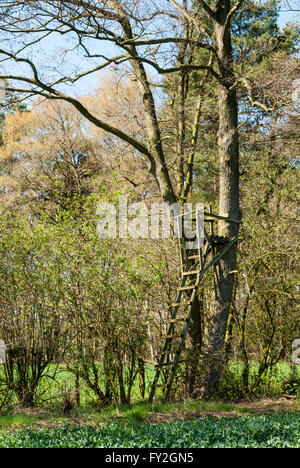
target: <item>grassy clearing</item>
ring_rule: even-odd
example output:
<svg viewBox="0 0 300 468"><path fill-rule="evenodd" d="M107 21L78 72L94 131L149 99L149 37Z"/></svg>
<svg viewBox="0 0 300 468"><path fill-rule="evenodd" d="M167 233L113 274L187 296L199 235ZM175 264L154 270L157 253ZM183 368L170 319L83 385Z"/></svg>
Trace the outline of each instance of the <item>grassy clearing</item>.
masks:
<svg viewBox="0 0 300 468"><path fill-rule="evenodd" d="M95 426L114 423L125 424L132 424L144 422L149 420L157 415L167 417L171 415L175 417L193 417L195 412L227 412L234 411L234 406L232 405L220 402L188 401L190 402L167 404L157 404L139 403L130 405L108 406L100 410L91 406L87 406L74 409L69 417L64 417L59 408L52 408L48 411L36 409L23 410L23 412L7 415L0 415L0 432L10 431L22 428L45 426L62 425L66 424L70 425L74 424L91 425ZM243 411L242 409L237 411Z"/></svg>
<svg viewBox="0 0 300 468"><path fill-rule="evenodd" d="M293 399L282 399L280 400L261 400L254 402L227 403L221 402L190 401L167 404L156 404L140 403L115 407L109 406L100 410L92 406L87 406L74 409L69 417L63 416L60 408L52 408L48 410L38 409L32 409L9 415L0 416L0 434L9 433L29 428L35 429L60 427L66 425L74 427L80 426L84 427L89 426L96 428L111 424L116 424L120 426L131 425L139 425L145 422L153 424L162 424L181 420L202 419L209 417L224 418L248 415L262 415L272 413L292 414L300 413L300 407L299 400Z"/></svg>
<svg viewBox="0 0 300 468"><path fill-rule="evenodd" d="M247 416L217 419L211 417L200 420L196 419L185 421L179 421L158 425L152 425L145 423L138 425L126 424L128 425L112 424L98 429L88 426L84 427L72 428L65 426L57 428L44 430L28 430L9 435L0 435L0 448L126 448L130 447L137 448L196 448L200 447L237 448L243 447L252 448L300 448L300 414L273 414L264 416Z"/></svg>

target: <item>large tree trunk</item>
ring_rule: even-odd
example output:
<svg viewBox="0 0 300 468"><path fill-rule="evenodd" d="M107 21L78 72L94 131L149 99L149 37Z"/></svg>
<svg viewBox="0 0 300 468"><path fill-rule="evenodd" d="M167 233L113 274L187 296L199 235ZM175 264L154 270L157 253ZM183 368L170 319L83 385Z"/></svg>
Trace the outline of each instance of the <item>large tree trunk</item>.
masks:
<svg viewBox="0 0 300 468"><path fill-rule="evenodd" d="M232 68L232 50L230 28L225 23L230 10L230 0L223 0L219 5L214 23L214 38L218 55L219 73L222 78L222 82L219 86L218 98L219 104L219 131L218 135L219 153L220 189L219 214L236 220L240 219L239 200L239 152L237 127L238 123L238 106L236 92L232 87L234 83L234 76ZM207 373L204 386L205 397L211 398L218 390L222 374L222 367L224 360L224 343L232 296L234 276L233 271L236 267L237 253L236 243L217 265L215 273L215 290L213 304L212 317L208 340L208 354ZM230 238L238 234L238 224L231 224L220 221L218 234Z"/></svg>

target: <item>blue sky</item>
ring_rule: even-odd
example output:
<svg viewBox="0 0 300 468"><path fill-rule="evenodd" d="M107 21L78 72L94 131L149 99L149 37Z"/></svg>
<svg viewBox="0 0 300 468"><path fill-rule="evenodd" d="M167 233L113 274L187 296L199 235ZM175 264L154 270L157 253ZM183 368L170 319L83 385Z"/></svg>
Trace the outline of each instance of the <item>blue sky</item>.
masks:
<svg viewBox="0 0 300 468"><path fill-rule="evenodd" d="M99 83L99 76L96 72L96 74L90 76L82 80L76 85L77 93L80 94L86 94L90 92L95 89ZM282 11L280 13L278 23L281 29L289 22L293 22L297 21L300 22L300 12ZM284 4L282 9L285 10Z"/></svg>
<svg viewBox="0 0 300 468"><path fill-rule="evenodd" d="M288 22L300 21L300 13L298 12L282 11L280 14L278 23L281 28Z"/></svg>
<svg viewBox="0 0 300 468"><path fill-rule="evenodd" d="M64 70L64 73L72 75L76 73L93 67L100 64L98 59L91 63L91 60L86 60L82 54L77 52L77 48L73 49L76 43L71 38L67 39L67 36L63 36L56 34L43 41L43 45L37 45L34 50L34 54L39 64L39 69L44 71L44 75L51 80L51 76L55 76L55 70ZM66 93L78 96L92 93L99 85L99 72L95 73L83 78L74 85L65 88ZM282 29L286 23L290 21L299 21L300 16L299 12L293 12L281 11L279 18L279 25ZM111 43L105 42L101 42L101 49L100 49L98 40L96 44L99 53L103 53L109 56L119 55L120 50L115 50ZM63 52L65 49L74 50L65 57ZM20 71L20 64L16 65ZM283 3L282 10L286 9ZM294 2L297 0L289 0L289 2ZM10 67L13 65L10 61ZM154 73L151 67L151 73Z"/></svg>

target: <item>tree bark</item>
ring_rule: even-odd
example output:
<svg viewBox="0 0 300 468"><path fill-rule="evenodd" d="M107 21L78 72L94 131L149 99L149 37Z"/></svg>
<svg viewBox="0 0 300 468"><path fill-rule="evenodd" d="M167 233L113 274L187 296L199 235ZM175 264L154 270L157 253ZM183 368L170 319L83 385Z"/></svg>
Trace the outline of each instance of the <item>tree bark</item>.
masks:
<svg viewBox="0 0 300 468"><path fill-rule="evenodd" d="M219 130L218 134L219 156L219 181L220 187L219 214L236 220L240 220L239 199L239 151L237 127L238 123L238 105L236 92L234 88L233 60L230 28L227 20L230 10L230 0L219 1L214 21L214 38L220 75L222 80L219 86L218 94L219 108ZM212 317L208 340L208 360L207 373L204 384L204 395L208 398L213 397L218 391L220 384L224 359L224 347L226 331L233 291L234 276L233 271L236 267L237 255L237 248L235 244L217 265L215 273L215 293L213 303ZM220 221L218 234L230 239L238 233L238 224L233 224Z"/></svg>
<svg viewBox="0 0 300 468"><path fill-rule="evenodd" d="M194 391L197 389L199 372L200 354L202 350L202 325L203 303L203 297L198 294L192 308L192 313L191 317L190 330L189 334L190 336L192 347L192 352L189 363L188 367L187 384L187 388L189 396L196 397L198 396L198 393Z"/></svg>

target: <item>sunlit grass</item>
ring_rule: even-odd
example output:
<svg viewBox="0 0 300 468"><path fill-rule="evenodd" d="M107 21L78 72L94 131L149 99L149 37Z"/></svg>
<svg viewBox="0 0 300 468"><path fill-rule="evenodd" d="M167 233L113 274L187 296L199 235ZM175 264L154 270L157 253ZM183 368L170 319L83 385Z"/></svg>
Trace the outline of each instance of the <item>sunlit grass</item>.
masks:
<svg viewBox="0 0 300 468"><path fill-rule="evenodd" d="M0 432L4 432L8 431L11 427L17 428L16 427L24 428L22 427L29 427L33 424L34 418L26 415L24 414L8 414L10 415L6 415L0 416Z"/></svg>

